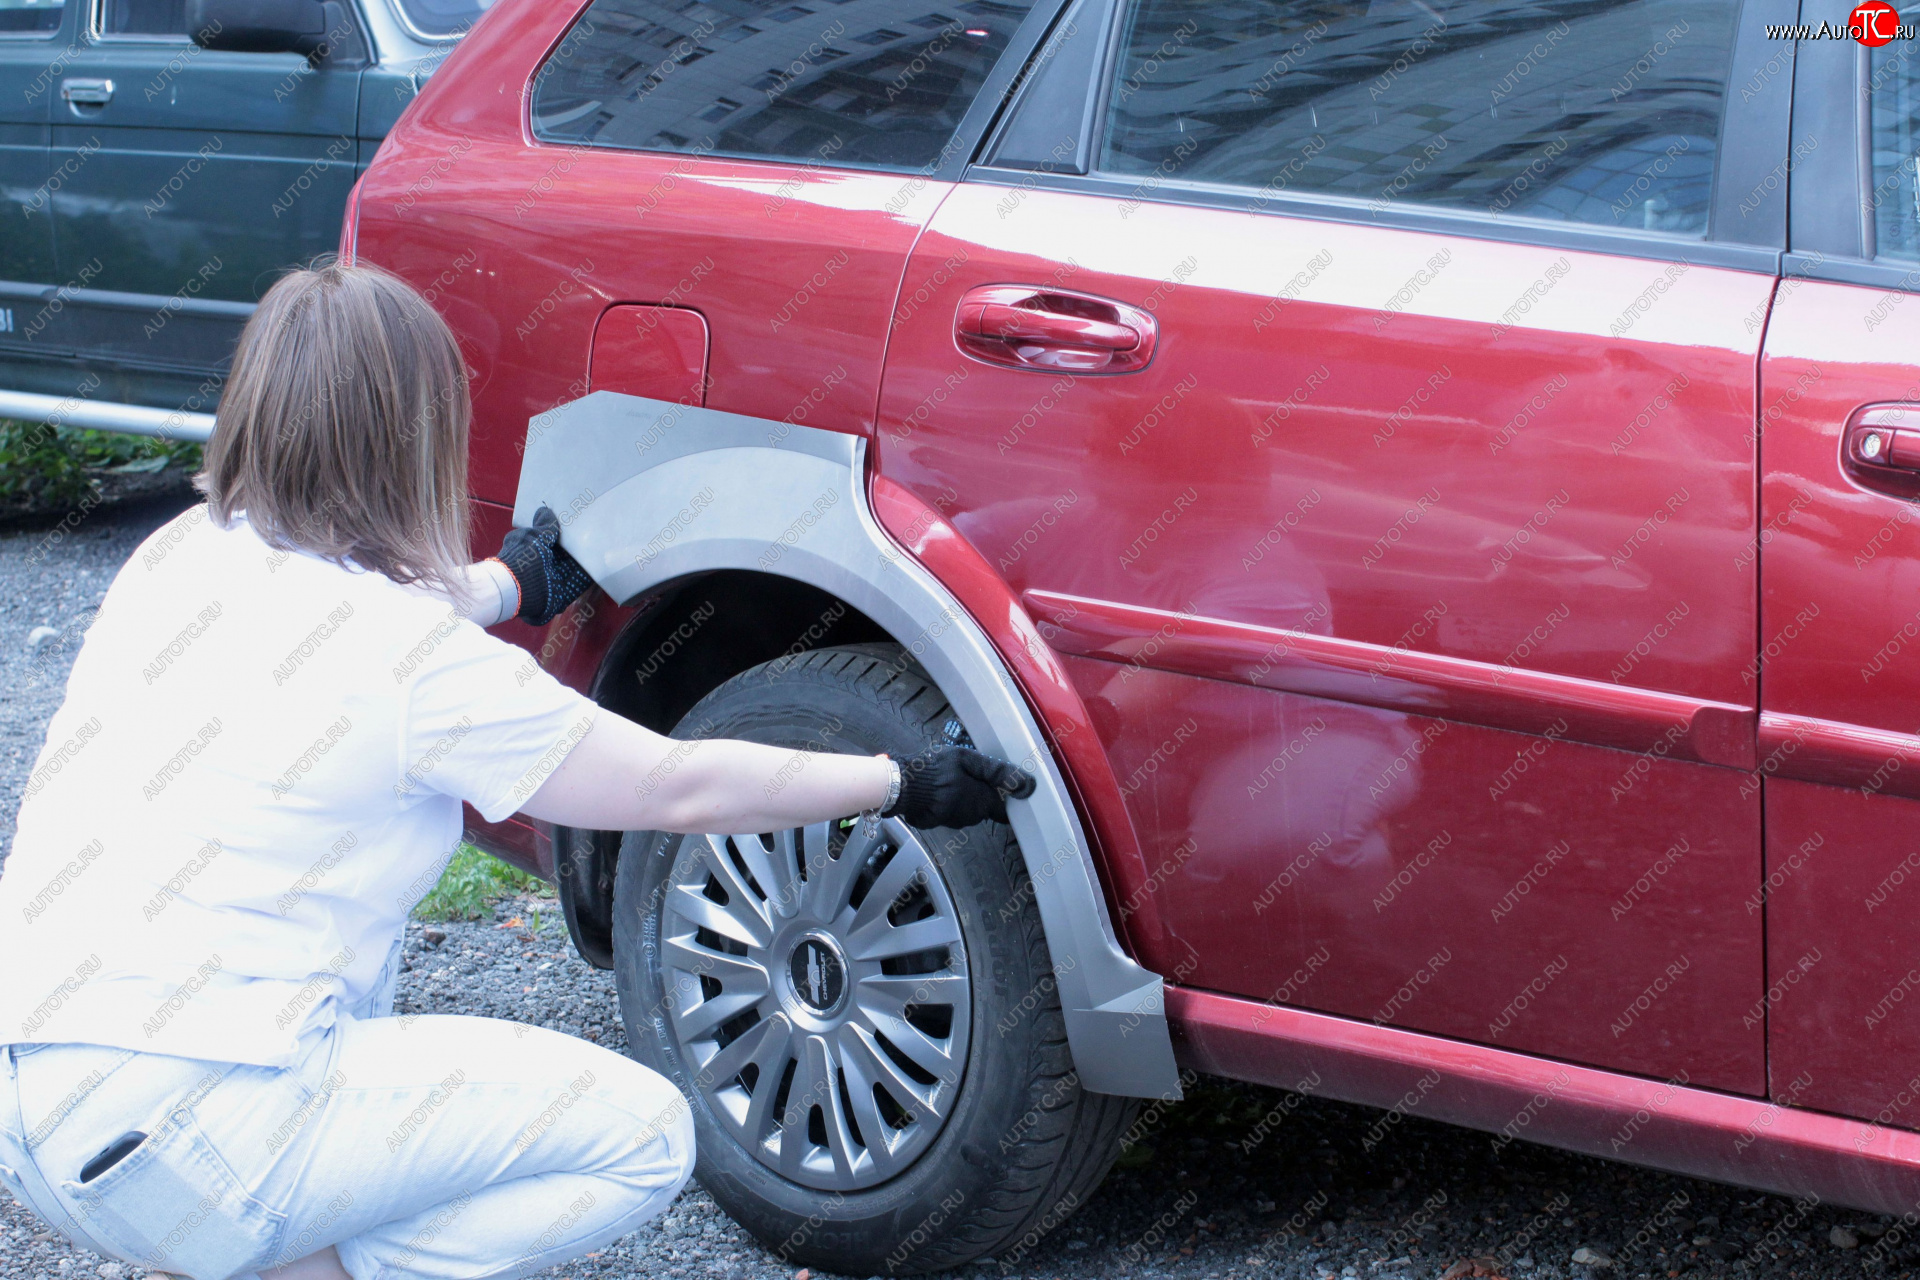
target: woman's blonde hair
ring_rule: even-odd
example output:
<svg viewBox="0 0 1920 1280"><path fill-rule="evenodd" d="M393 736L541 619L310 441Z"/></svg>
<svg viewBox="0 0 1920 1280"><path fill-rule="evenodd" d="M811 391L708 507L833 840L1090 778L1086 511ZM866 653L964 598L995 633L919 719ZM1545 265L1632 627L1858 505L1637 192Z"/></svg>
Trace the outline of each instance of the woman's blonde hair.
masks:
<svg viewBox="0 0 1920 1280"><path fill-rule="evenodd" d="M270 547L307 550L337 564L348 560L402 583L420 583L464 600L468 542L467 479L470 406L464 362L447 324L409 284L377 267L326 262L285 276L270 288L240 336L202 471L193 480L222 528L239 509Z"/></svg>

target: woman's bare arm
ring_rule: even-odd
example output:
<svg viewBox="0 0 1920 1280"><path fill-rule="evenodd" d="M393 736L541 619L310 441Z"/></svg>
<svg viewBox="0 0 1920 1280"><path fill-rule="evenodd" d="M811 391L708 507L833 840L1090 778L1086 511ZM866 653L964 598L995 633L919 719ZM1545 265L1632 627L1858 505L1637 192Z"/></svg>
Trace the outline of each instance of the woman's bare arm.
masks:
<svg viewBox="0 0 1920 1280"><path fill-rule="evenodd" d="M849 815L881 805L890 786L891 768L885 757L801 751L724 739L683 741L667 738L602 707L591 729L521 809L529 816L567 826L606 830L653 830L690 833L766 831Z"/></svg>

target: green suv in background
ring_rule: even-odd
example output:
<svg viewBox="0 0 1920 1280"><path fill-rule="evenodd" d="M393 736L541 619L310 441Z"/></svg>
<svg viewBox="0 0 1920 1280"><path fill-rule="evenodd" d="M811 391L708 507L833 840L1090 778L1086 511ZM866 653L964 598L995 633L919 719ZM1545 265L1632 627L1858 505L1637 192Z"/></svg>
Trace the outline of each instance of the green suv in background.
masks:
<svg viewBox="0 0 1920 1280"><path fill-rule="evenodd" d="M256 302L281 272L335 247L350 188L419 86L492 0L0 0L0 415L141 431L204 437L237 335Z"/></svg>

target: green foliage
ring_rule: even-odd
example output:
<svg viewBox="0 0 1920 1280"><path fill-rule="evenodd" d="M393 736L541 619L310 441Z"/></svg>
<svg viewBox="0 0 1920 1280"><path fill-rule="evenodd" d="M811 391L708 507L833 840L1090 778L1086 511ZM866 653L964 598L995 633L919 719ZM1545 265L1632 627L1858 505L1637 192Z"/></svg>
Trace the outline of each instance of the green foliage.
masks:
<svg viewBox="0 0 1920 1280"><path fill-rule="evenodd" d="M171 464L197 471L203 450L197 443L0 419L0 498L32 497L42 505L74 505L97 487L96 473L103 471L126 472L156 471Z"/></svg>
<svg viewBox="0 0 1920 1280"><path fill-rule="evenodd" d="M502 898L517 893L530 893L542 897L553 897L551 885L485 853L470 844L462 843L434 888L414 909L414 918L425 921L468 920L481 919L490 914L493 904Z"/></svg>

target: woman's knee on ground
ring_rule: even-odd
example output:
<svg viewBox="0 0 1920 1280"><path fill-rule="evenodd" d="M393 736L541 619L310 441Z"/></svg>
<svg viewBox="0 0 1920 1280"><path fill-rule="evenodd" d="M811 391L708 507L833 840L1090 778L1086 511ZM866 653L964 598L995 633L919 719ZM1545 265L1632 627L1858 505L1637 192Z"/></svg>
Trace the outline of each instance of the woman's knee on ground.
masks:
<svg viewBox="0 0 1920 1280"><path fill-rule="evenodd" d="M631 1118L631 1138L620 1146L602 1172L634 1187L656 1189L670 1184L676 1191L690 1176L695 1162L695 1127L688 1102L666 1078L639 1064L621 1057L619 1067L598 1087L597 1099Z"/></svg>

